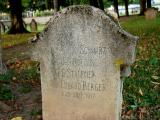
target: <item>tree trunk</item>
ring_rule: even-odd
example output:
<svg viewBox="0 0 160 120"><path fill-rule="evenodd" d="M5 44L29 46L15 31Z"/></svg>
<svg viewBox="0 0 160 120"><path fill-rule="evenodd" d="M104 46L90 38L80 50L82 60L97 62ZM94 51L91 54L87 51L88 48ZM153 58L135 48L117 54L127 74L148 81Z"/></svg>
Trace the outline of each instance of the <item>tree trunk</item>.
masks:
<svg viewBox="0 0 160 120"><path fill-rule="evenodd" d="M60 8L58 0L54 0L54 11L56 14L57 10L58 12Z"/></svg>
<svg viewBox="0 0 160 120"><path fill-rule="evenodd" d="M61 6L65 7L69 6L68 3L68 1L66 0L60 0L59 2L59 6Z"/></svg>
<svg viewBox="0 0 160 120"><path fill-rule="evenodd" d="M70 0L70 5L73 5L74 4L73 0Z"/></svg>
<svg viewBox="0 0 160 120"><path fill-rule="evenodd" d="M8 33L13 34L20 33L24 33L29 32L25 29L24 24L22 17L22 7L21 0L9 0L11 13L11 28Z"/></svg>
<svg viewBox="0 0 160 120"><path fill-rule="evenodd" d="M89 0L90 5L101 9L102 10L104 10L104 7L103 0Z"/></svg>
<svg viewBox="0 0 160 120"><path fill-rule="evenodd" d="M118 0L114 0L114 8L116 13L117 13L119 19L119 15L118 4Z"/></svg>
<svg viewBox="0 0 160 120"><path fill-rule="evenodd" d="M89 0L91 6L93 6L99 8L97 0Z"/></svg>
<svg viewBox="0 0 160 120"><path fill-rule="evenodd" d="M98 0L99 4L99 8L102 10L104 10L104 7L103 0Z"/></svg>
<svg viewBox="0 0 160 120"><path fill-rule="evenodd" d="M128 7L128 0L125 0L125 12L126 16L129 16Z"/></svg>
<svg viewBox="0 0 160 120"><path fill-rule="evenodd" d="M140 15L144 15L145 9L146 11L146 0L140 0Z"/></svg>
<svg viewBox="0 0 160 120"><path fill-rule="evenodd" d="M147 8L151 8L151 0L147 0Z"/></svg>
<svg viewBox="0 0 160 120"><path fill-rule="evenodd" d="M45 0L45 3L46 9L49 9L48 0Z"/></svg>

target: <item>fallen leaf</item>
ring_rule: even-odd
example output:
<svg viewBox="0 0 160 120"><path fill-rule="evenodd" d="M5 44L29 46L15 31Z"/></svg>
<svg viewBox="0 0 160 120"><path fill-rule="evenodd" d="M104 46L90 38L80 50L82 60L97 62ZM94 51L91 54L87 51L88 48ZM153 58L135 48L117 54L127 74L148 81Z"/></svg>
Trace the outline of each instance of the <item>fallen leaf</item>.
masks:
<svg viewBox="0 0 160 120"><path fill-rule="evenodd" d="M160 83L151 81L151 83L155 84L156 85L160 85Z"/></svg>
<svg viewBox="0 0 160 120"><path fill-rule="evenodd" d="M22 120L22 117L14 117L16 118L12 118L11 120Z"/></svg>
<svg viewBox="0 0 160 120"><path fill-rule="evenodd" d="M126 115L129 116L131 115L132 111L133 110L128 110L130 111L127 111Z"/></svg>
<svg viewBox="0 0 160 120"><path fill-rule="evenodd" d="M16 80L17 78L16 77L12 77L12 80Z"/></svg>
<svg viewBox="0 0 160 120"><path fill-rule="evenodd" d="M157 76L151 76L151 79L152 77L155 81L156 80L160 78Z"/></svg>
<svg viewBox="0 0 160 120"><path fill-rule="evenodd" d="M142 92L141 88L139 88L139 92L141 96L143 96L143 92Z"/></svg>

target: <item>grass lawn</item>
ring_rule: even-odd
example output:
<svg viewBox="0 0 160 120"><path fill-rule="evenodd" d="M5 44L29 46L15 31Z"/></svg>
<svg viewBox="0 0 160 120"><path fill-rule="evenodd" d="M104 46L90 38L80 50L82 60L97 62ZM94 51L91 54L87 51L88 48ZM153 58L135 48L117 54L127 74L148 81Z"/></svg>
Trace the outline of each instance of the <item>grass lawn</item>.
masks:
<svg viewBox="0 0 160 120"><path fill-rule="evenodd" d="M15 34L17 35L13 34L14 35L10 34L3 34L2 37L2 41L3 39L2 43L2 47L5 48L13 47L13 46L25 43L27 43L30 39L31 38L37 33L28 33L26 34Z"/></svg>
<svg viewBox="0 0 160 120"><path fill-rule="evenodd" d="M43 24L38 24L37 30L39 31L37 32L41 32L45 27L45 25ZM29 23L27 26L27 30L30 31L31 31Z"/></svg>
<svg viewBox="0 0 160 120"><path fill-rule="evenodd" d="M11 47L17 45L25 43L27 43L30 39L31 38L35 35L36 35L36 32L32 32L31 31L29 25L27 25L27 30L32 33L20 34L15 34L17 35L13 34L15 35L10 34L12 35L7 34L3 34L1 35L2 37L2 41L3 39L2 43L2 47L5 48ZM45 25L41 25L39 24L37 29L39 30L37 32L40 32L44 29Z"/></svg>
<svg viewBox="0 0 160 120"><path fill-rule="evenodd" d="M132 67L132 73L130 77L126 78L124 78L124 89L123 93L124 101L124 105L123 114L125 119L129 118L133 120L141 119L154 120L158 120L160 117L160 16L155 20L150 21L146 20L145 20L144 16L136 16L129 18L125 19L121 18L121 24L124 29L135 35L139 36L139 39L137 47L136 61Z"/></svg>

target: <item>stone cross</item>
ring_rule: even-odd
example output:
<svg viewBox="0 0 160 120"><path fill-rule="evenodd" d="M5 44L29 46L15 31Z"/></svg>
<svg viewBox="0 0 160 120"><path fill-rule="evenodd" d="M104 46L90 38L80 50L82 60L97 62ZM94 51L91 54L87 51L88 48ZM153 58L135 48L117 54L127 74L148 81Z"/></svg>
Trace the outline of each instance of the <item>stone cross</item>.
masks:
<svg viewBox="0 0 160 120"><path fill-rule="evenodd" d="M42 92L43 116L44 120L119 120L121 112L122 92L122 82L120 79L120 75L126 76L130 75L129 70L130 65L134 62L135 58L135 49L137 38L123 30L119 25L120 24L114 22L111 17L107 15L102 11L100 9L89 6L73 6L64 9L56 14L50 21L47 28L40 34L33 51L33 59L40 61L41 80Z"/></svg>

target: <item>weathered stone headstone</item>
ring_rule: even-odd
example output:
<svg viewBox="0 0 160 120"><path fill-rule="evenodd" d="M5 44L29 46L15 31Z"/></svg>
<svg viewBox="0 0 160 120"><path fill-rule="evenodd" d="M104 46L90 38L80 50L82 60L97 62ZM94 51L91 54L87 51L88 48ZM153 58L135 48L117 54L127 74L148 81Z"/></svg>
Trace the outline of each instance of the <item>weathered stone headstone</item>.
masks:
<svg viewBox="0 0 160 120"><path fill-rule="evenodd" d="M5 33L5 24L4 26L3 22L0 22L0 34Z"/></svg>
<svg viewBox="0 0 160 120"><path fill-rule="evenodd" d="M88 6L74 6L65 9L58 13L52 18L44 32L40 34L39 38L33 51L34 51L33 56L35 59L40 61L41 77L42 93L43 115L44 120L118 120L120 116L121 112L122 92L122 82L120 79L120 75L129 75L129 66L134 62L135 56L135 49L137 37L135 37L121 29L121 27L116 23L107 15L102 11L96 8ZM120 66L124 69L120 72Z"/></svg>
<svg viewBox="0 0 160 120"><path fill-rule="evenodd" d="M37 30L37 22L34 20L36 19L32 19L30 24L30 28L32 32L36 32Z"/></svg>
<svg viewBox="0 0 160 120"><path fill-rule="evenodd" d="M7 70L6 67L2 62L2 45L1 34L4 33L5 33L5 27L3 23L4 22L0 22L0 74L5 74Z"/></svg>
<svg viewBox="0 0 160 120"><path fill-rule="evenodd" d="M2 40L1 40L1 36L0 36L0 74L5 74L6 72L7 71L6 66L3 64L3 62L2 62ZM0 34L1 35L1 34Z"/></svg>
<svg viewBox="0 0 160 120"><path fill-rule="evenodd" d="M27 25L25 21L23 21L23 24L26 29L27 27Z"/></svg>
<svg viewBox="0 0 160 120"><path fill-rule="evenodd" d="M154 8L147 8L147 10L145 12L145 19L148 20L152 20L156 19L157 13L158 13L158 9Z"/></svg>

